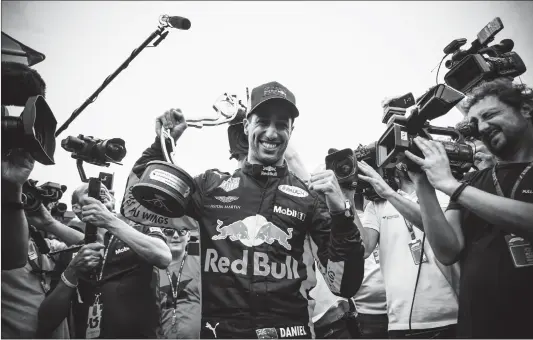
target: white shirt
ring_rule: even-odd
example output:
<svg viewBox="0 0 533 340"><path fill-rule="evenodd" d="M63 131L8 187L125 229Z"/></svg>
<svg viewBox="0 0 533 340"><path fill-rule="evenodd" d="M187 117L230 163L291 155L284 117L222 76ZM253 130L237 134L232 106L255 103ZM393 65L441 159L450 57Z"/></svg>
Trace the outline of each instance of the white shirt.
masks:
<svg viewBox="0 0 533 340"><path fill-rule="evenodd" d="M409 317L418 270L418 266L414 262L409 245L411 237L403 217L388 201L369 203L365 210L363 222L364 227L373 229L379 232L379 255L381 270L384 279L387 302L387 311L389 322L388 330L409 330ZM457 323L457 312L458 306L457 297L447 278L436 263L434 254L426 238L424 245L424 252L429 262L422 263L411 320L411 329L425 329L445 326ZM449 202L449 197L437 191L437 199L444 210ZM416 201L416 192L408 195L400 190L399 193L412 201ZM422 240L424 233L417 228L413 227L416 239Z"/></svg>

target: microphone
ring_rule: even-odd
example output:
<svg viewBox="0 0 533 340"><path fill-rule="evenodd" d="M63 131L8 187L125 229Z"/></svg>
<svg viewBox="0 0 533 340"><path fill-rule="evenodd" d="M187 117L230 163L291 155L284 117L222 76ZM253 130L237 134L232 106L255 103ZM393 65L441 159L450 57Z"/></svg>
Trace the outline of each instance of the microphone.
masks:
<svg viewBox="0 0 533 340"><path fill-rule="evenodd" d="M183 17L177 16L162 15L159 20L162 25L164 25L183 30L187 30L191 27L191 23L189 19Z"/></svg>

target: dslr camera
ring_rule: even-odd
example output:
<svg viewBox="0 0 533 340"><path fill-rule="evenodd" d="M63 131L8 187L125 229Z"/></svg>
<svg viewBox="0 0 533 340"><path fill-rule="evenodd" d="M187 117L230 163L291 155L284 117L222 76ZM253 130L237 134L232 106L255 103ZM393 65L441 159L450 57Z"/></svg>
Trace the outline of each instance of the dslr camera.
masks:
<svg viewBox="0 0 533 340"><path fill-rule="evenodd" d="M447 55L452 55L451 59L446 61L445 66L450 70L444 77L446 84L455 89L463 93L467 93L473 88L483 82L502 77L506 77L513 78L521 75L526 71L526 67L520 56L515 52L513 52L514 42L510 39L504 39L498 44L491 46L489 44L494 38L504 27L501 18L497 17L490 22L478 33L476 38L467 50L462 50L461 47L466 44L467 40L463 38L455 39L444 48L443 52Z"/></svg>
<svg viewBox="0 0 533 340"><path fill-rule="evenodd" d="M411 171L419 171L416 165L404 156L406 149L419 157L423 157L422 153L413 141L415 137L419 136L429 139L433 139L432 135L450 137L452 141L440 141L444 146L449 159L452 171L455 177L461 178L473 165L474 146L467 142L462 134L454 128L439 127L430 125L428 121L444 115L464 98L463 94L444 84L440 84L433 87L417 100L408 117L404 116L407 109L400 107L392 116L385 111L383 121L388 120L386 132L377 140L376 155L377 168L393 168L400 162L405 162ZM411 97L412 93L401 97Z"/></svg>
<svg viewBox="0 0 533 340"><path fill-rule="evenodd" d="M78 137L70 136L61 141L61 145L64 150L72 153L71 157L75 159L99 166L109 166L111 162L121 165L120 161L126 156L126 149L124 140L118 138L114 138L106 140L95 138L91 136L85 136L80 134Z"/></svg>
<svg viewBox="0 0 533 340"><path fill-rule="evenodd" d="M51 211L52 215L63 215L67 208L64 203L58 203L67 189L67 186L52 182L47 182L39 186L37 186L38 181L30 179L23 184L23 192L22 197L25 211L30 213L38 211L41 203L49 210Z"/></svg>

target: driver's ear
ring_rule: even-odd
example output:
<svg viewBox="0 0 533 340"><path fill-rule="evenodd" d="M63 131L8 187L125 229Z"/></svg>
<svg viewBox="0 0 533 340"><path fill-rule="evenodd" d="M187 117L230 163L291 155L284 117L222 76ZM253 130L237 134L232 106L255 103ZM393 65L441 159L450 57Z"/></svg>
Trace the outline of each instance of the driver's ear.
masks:
<svg viewBox="0 0 533 340"><path fill-rule="evenodd" d="M244 118L243 120L243 124L244 134L247 135L248 135L248 130L249 122L247 118Z"/></svg>

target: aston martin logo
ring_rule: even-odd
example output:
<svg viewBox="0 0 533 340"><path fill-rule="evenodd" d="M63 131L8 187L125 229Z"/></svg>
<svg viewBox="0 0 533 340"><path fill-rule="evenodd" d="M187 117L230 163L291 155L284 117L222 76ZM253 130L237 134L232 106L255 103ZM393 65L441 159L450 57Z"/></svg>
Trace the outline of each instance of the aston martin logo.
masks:
<svg viewBox="0 0 533 340"><path fill-rule="evenodd" d="M238 199L240 197L234 196L215 196L216 199L224 203L229 203L234 201Z"/></svg>

